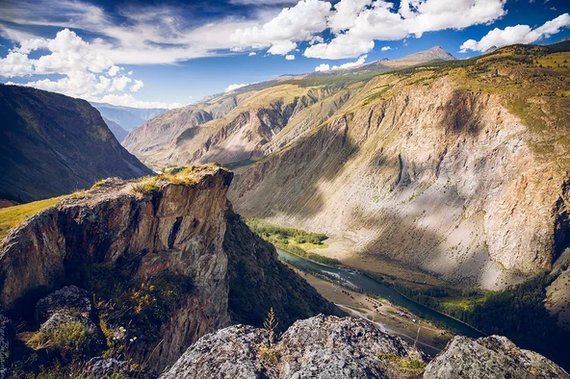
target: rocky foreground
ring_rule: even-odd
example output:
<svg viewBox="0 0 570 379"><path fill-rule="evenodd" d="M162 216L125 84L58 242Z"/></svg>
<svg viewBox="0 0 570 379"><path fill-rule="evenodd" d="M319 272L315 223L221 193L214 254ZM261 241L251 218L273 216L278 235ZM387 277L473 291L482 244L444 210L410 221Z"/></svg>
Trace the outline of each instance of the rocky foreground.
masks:
<svg viewBox="0 0 570 379"><path fill-rule="evenodd" d="M173 364L190 345L206 334L235 323L245 323L260 327L271 306L285 329L296 320L321 313L340 314L338 309L319 295L306 281L278 261L274 247L255 236L232 210L225 196L233 174L215 165L186 168L178 173L146 178L132 182L110 179L99 183L90 190L70 195L57 205L28 219L8 233L0 243L0 310L12 320L9 339L10 352L8 366L17 367L32 362L30 370L40 366L80 364L102 355L159 373L167 366Z"/></svg>
<svg viewBox="0 0 570 379"><path fill-rule="evenodd" d="M327 317L321 315L297 322L276 341L272 342L269 331L242 325L233 326L205 336L187 350L184 354L160 379L234 378L245 379L278 378L344 378L348 379L365 378L478 378L569 378L568 374L553 362L534 352L518 348L505 337L493 336L474 340L464 337L455 337L441 354L430 362L424 354L400 339L383 333L366 321L352 318Z"/></svg>

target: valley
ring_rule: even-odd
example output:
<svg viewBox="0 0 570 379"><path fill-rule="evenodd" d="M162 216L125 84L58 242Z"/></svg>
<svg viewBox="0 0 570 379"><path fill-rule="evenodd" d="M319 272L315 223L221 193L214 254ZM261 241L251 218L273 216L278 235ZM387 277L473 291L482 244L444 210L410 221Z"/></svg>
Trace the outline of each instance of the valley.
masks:
<svg viewBox="0 0 570 379"><path fill-rule="evenodd" d="M457 59L439 46L398 59L346 65L310 73L278 76L264 82L229 86L225 91L181 108L139 108L92 102L23 86L0 84L0 111L8 125L0 130L0 350L0 379L81 379L324 378L457 379L465 377L566 378L570 362L570 111L569 40L547 45L509 45L466 59Z"/></svg>
<svg viewBox="0 0 570 379"><path fill-rule="evenodd" d="M279 248L305 249L301 256L329 264L339 264L379 276L413 299L462 320L487 333L505 334L524 346L541 351L562 363L568 347L567 305L570 301L570 292L566 286L569 237L568 206L569 136L569 81L567 67L551 64L570 57L568 41L546 46L512 45L472 59L426 61L388 69L381 62L332 73L294 76L242 88L163 115L132 131L123 143L132 152L156 168L216 161L237 173L227 195L241 215L285 229L305 230L308 235L327 235L329 239L312 245L290 239L266 238ZM545 335L557 337L541 343Z"/></svg>

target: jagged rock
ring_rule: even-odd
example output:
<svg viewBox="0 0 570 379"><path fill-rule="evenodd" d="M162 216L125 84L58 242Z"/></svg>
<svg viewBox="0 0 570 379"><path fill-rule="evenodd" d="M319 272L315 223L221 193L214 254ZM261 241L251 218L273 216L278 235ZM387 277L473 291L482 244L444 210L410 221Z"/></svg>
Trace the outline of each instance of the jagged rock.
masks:
<svg viewBox="0 0 570 379"><path fill-rule="evenodd" d="M72 314L79 315L84 318L89 318L92 308L91 300L87 291L74 285L66 286L42 299L37 303L36 308L37 316L40 323L43 323L56 313Z"/></svg>
<svg viewBox="0 0 570 379"><path fill-rule="evenodd" d="M131 374L126 361L122 361L112 358L94 357L86 365L83 372L87 379L98 379L107 377L112 378L114 375L123 379L131 379L130 373Z"/></svg>
<svg viewBox="0 0 570 379"><path fill-rule="evenodd" d="M238 378L243 379L266 378L412 378L419 376L418 372L402 370L394 361L401 359L422 363L426 358L423 354L400 339L383 333L371 324L363 320L352 318L327 317L320 315L309 319L295 322L276 343L269 344L269 334L267 330L240 325L224 329L204 337L188 349L180 359L160 378L163 379Z"/></svg>
<svg viewBox="0 0 570 379"><path fill-rule="evenodd" d="M6 327L10 320L4 316L5 315L0 314L0 379L2 379L6 377L8 373L7 362L9 355L9 346L8 339L6 335Z"/></svg>
<svg viewBox="0 0 570 379"><path fill-rule="evenodd" d="M55 207L44 211L28 219L11 231L0 243L0 305L16 317L29 316L29 303L67 285L76 284L103 298L102 304L108 312L98 312L105 323L105 336L116 335L119 344L128 341L130 358L139 363L144 363L160 372L166 366L174 363L187 348L202 336L237 321L260 326L270 306L274 306L285 327L299 318L306 318L318 313L339 312L302 279L278 261L275 249L253 234L231 210L226 194L233 173L214 165L192 167L177 176L144 179L142 183L128 182L116 179L106 180L91 190L64 199ZM64 300L55 295L39 302L42 315L50 312L43 309L73 308L76 301L82 306L86 303L77 290L70 287L63 290ZM265 287L262 301L252 302L242 297L241 282L251 279ZM117 310L127 303L125 310L143 308L148 314L127 319ZM228 267L237 268L253 275L250 279L228 273ZM148 306L162 297L160 307ZM139 322L128 325L132 318L137 318ZM228 305L228 296L236 299Z"/></svg>
<svg viewBox="0 0 570 379"><path fill-rule="evenodd" d="M246 379L263 378L263 368L257 358L260 347L268 344L268 331L243 325L235 325L205 336L191 346L177 362L160 379L211 378L225 378Z"/></svg>
<svg viewBox="0 0 570 379"><path fill-rule="evenodd" d="M427 365L424 375L424 379L462 379L497 378L526 379L536 378L540 379L555 378L570 378L566 371L548 359L537 353L532 351L521 349L504 336L493 336L481 338L475 340L461 336L456 336L440 354Z"/></svg>

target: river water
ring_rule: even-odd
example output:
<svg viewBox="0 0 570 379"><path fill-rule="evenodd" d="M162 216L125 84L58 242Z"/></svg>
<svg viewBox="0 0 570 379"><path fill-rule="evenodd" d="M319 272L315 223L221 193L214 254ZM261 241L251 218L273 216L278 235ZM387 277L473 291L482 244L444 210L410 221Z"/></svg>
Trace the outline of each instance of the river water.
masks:
<svg viewBox="0 0 570 379"><path fill-rule="evenodd" d="M438 312L420 304L404 296L389 286L356 271L322 265L302 258L279 249L276 249L280 258L296 266L320 271L325 274L333 276L341 279L349 286L367 293L371 293L386 299L396 305L400 306L421 317L426 317L430 319L436 320L445 325L445 327L455 333L474 338L483 337L482 333L466 324Z"/></svg>

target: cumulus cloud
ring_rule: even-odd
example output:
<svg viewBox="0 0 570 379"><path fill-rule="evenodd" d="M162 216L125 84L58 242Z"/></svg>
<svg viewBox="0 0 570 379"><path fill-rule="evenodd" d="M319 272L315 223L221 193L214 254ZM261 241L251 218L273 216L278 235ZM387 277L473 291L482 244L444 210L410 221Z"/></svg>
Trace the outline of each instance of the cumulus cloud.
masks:
<svg viewBox="0 0 570 379"><path fill-rule="evenodd" d="M287 60L295 60L295 55L289 54L290 55L286 55L285 58Z"/></svg>
<svg viewBox="0 0 570 379"><path fill-rule="evenodd" d="M224 92L228 92L233 91L238 89L250 85L248 84L230 84L224 91Z"/></svg>
<svg viewBox="0 0 570 379"><path fill-rule="evenodd" d="M527 25L519 25L507 27L503 29L496 28L492 30L479 41L471 39L464 42L460 47L460 52L467 52L468 50L477 51L484 51L494 46L499 47L517 43L529 44L541 39L559 33L562 29L570 27L570 15L565 13L552 20L548 21L538 28L533 29Z"/></svg>
<svg viewBox="0 0 570 379"><path fill-rule="evenodd" d="M449 29L462 29L472 25L489 23L503 16L506 12L504 8L505 0L455 0L451 8L448 0L402 0L398 9L394 3L379 0L373 1L355 0L346 4L344 0L336 5L336 13L328 19L332 32L337 31L336 35L330 42L316 44L307 48L304 53L306 57L333 59L351 58L367 53L373 49L375 40L400 40L412 35L418 38L427 32Z"/></svg>
<svg viewBox="0 0 570 379"><path fill-rule="evenodd" d="M315 69L316 72L320 72L329 71L330 69L330 65L328 64L323 64L325 63L318 65Z"/></svg>
<svg viewBox="0 0 570 379"><path fill-rule="evenodd" d="M72 31L65 29L57 33L53 39L37 38L22 41L18 46L9 51L5 58L0 58L0 76L9 78L20 77L30 77L31 79L23 85L61 93L75 97L79 97L92 101L107 101L102 99L107 99L117 105L132 105L143 108L145 103L135 99L124 91L136 92L145 86L143 81L122 74L123 68L115 65L112 60L98 51ZM33 59L34 54L40 50L43 55ZM63 76L54 80L53 75ZM156 104L148 104L149 108Z"/></svg>
<svg viewBox="0 0 570 379"><path fill-rule="evenodd" d="M322 72L332 70L350 69L364 64L367 57L367 55L364 55L360 57L356 61L352 62L348 62L341 65L335 65L331 67L329 64L320 64L319 66L315 67L315 71L318 72Z"/></svg>
<svg viewBox="0 0 570 379"><path fill-rule="evenodd" d="M256 52L251 52L247 55L251 56L255 56L256 54Z"/></svg>
<svg viewBox="0 0 570 379"><path fill-rule="evenodd" d="M297 42L309 40L327 28L327 18L331 13L331 3L318 0L301 0L293 7L285 8L274 18L260 26L255 26L247 28L241 28L235 31L230 37L232 41L242 46L257 48L269 48L268 53L275 54L285 55L297 47Z"/></svg>
<svg viewBox="0 0 570 379"><path fill-rule="evenodd" d="M123 6L119 8L119 17L107 14L105 9L81 0L2 0L0 4L0 35L17 42L29 41L29 49L42 40L36 41L21 30L39 30L38 26L78 29L93 37L89 42L93 50L116 64L162 64L249 50L267 49L268 54L287 55L304 43L310 44L303 54L308 57L331 59L356 58L371 51L378 40L397 40L412 36L419 37L426 32L448 29L461 29L472 25L489 23L503 16L505 0L453 0L453 7L448 0L402 0L398 3L394 0L341 0L333 6L331 0L268 0L230 0L242 4L269 5L260 7L247 18L222 17L205 25L191 21L183 5ZM18 60L22 58L14 55L5 64L12 72L20 73L30 69ZM286 7L276 14L276 7Z"/></svg>
<svg viewBox="0 0 570 379"><path fill-rule="evenodd" d="M383 46L381 49L381 51L389 51L393 49L389 46Z"/></svg>

